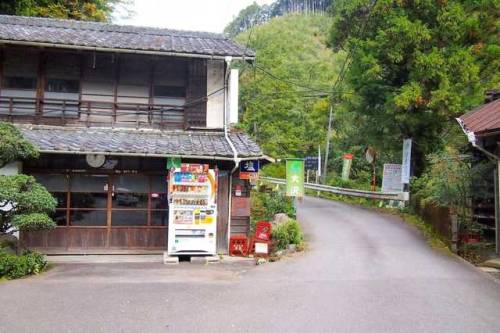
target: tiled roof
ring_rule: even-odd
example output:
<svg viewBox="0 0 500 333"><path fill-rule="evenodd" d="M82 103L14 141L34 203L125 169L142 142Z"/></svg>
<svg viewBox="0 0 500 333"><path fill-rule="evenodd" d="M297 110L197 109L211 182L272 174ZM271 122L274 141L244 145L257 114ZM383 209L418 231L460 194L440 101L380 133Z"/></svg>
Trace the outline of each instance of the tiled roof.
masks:
<svg viewBox="0 0 500 333"><path fill-rule="evenodd" d="M476 136L480 136L491 132L500 131L500 98L491 102L478 107L470 112L462 116L457 119L466 132L472 133Z"/></svg>
<svg viewBox="0 0 500 333"><path fill-rule="evenodd" d="M98 128L43 126L20 126L19 127L25 137L38 147L43 152L94 153L122 155L129 154L163 156L208 157L228 159L233 158L233 152L223 133L219 132L200 132L145 130ZM239 158L262 157L262 153L258 145L244 133L231 133L229 136L237 151Z"/></svg>
<svg viewBox="0 0 500 333"><path fill-rule="evenodd" d="M12 42L25 42L47 44L52 44L56 47L117 49L136 51L148 51L185 54L191 54L207 56L228 56L254 58L254 52L236 43L224 35L220 34L201 32L182 31L158 28L114 25L103 23L68 20L27 17L0 15L0 40Z"/></svg>

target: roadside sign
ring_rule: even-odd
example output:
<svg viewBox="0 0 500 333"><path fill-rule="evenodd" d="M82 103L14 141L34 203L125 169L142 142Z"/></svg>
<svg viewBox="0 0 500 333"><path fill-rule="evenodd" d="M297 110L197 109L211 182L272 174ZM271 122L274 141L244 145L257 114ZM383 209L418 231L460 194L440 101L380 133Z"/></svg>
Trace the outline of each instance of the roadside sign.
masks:
<svg viewBox="0 0 500 333"><path fill-rule="evenodd" d="M404 184L409 184L410 180L411 164L412 139L405 139L403 142L403 154L402 165L401 182Z"/></svg>
<svg viewBox="0 0 500 333"><path fill-rule="evenodd" d="M382 191L393 192L399 192L403 191L403 183L401 182L402 164L384 164L383 168Z"/></svg>
<svg viewBox="0 0 500 333"><path fill-rule="evenodd" d="M318 170L319 160L318 156L309 156L305 158L305 169L308 170Z"/></svg>
<svg viewBox="0 0 500 333"><path fill-rule="evenodd" d="M240 163L240 173L239 178L243 180L254 180L258 178L258 173L260 165L258 160L247 160L249 161L244 161Z"/></svg>
<svg viewBox="0 0 500 333"><path fill-rule="evenodd" d="M304 197L304 159L286 159L286 195L294 197Z"/></svg>
<svg viewBox="0 0 500 333"><path fill-rule="evenodd" d="M352 154L348 153L349 154L344 154L343 159L342 178L344 180L349 180L350 172L352 164L353 156Z"/></svg>

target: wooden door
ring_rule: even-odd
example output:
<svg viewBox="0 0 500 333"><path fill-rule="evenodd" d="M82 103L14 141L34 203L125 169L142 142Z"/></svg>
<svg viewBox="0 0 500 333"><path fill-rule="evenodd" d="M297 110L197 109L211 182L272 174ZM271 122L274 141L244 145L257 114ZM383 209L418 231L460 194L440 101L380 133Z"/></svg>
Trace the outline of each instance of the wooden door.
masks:
<svg viewBox="0 0 500 333"><path fill-rule="evenodd" d="M220 171L218 179L217 207L218 214L217 219L217 252L220 253L227 254L228 250L228 234L229 212L229 171Z"/></svg>

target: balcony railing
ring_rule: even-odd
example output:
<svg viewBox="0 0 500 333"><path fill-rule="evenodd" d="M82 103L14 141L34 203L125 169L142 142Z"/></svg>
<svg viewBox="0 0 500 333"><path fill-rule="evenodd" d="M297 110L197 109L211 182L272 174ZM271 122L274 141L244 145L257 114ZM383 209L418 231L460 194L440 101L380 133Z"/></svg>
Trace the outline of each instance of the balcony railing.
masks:
<svg viewBox="0 0 500 333"><path fill-rule="evenodd" d="M88 126L151 128L176 128L181 129L185 127L184 105L136 103L131 103L67 99L49 98L40 99L27 97L11 97L1 96L0 101L0 119L14 122L56 125L84 124ZM134 97L119 96L123 99Z"/></svg>

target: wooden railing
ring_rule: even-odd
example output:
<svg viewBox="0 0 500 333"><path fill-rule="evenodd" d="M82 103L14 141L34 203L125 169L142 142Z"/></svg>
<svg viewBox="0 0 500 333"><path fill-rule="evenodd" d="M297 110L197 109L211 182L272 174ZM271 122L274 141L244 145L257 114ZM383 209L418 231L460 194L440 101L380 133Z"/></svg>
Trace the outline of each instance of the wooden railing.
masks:
<svg viewBox="0 0 500 333"><path fill-rule="evenodd" d="M184 106L167 104L130 103L69 99L45 98L40 100L28 97L11 97L1 96L0 101L0 119L15 122L26 122L40 124L56 124L60 125L82 123L88 126L130 127L161 128L185 128Z"/></svg>

